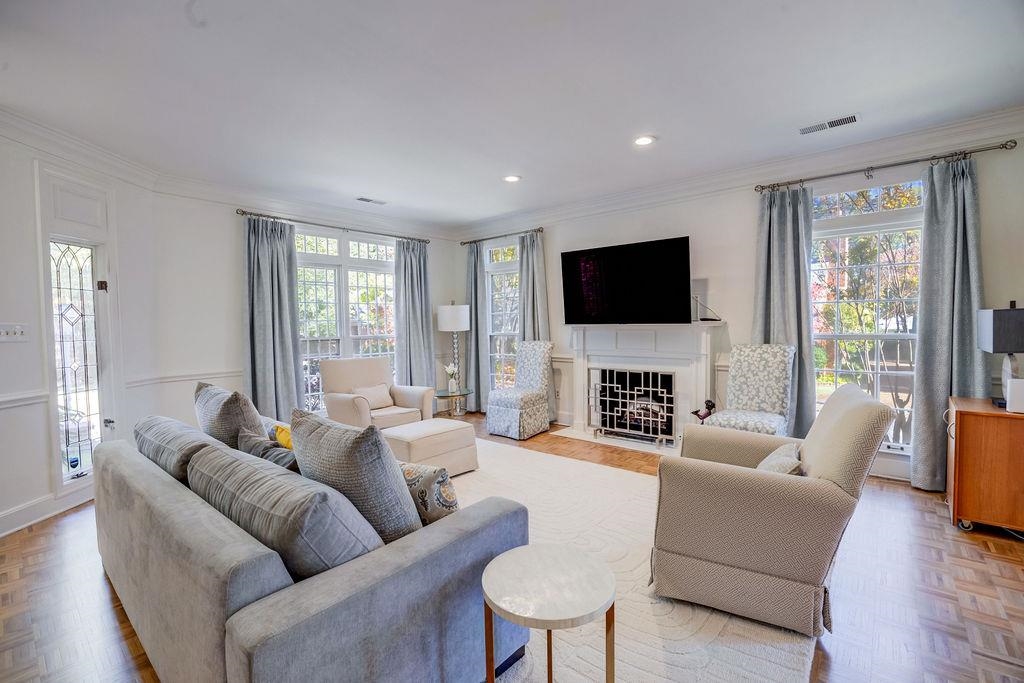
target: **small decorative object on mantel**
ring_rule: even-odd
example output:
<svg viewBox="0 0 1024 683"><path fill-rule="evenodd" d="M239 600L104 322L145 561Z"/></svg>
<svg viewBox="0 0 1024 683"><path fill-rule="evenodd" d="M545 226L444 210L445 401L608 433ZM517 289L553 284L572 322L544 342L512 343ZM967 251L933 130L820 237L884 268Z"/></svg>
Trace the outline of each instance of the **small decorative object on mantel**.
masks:
<svg viewBox="0 0 1024 683"><path fill-rule="evenodd" d="M445 373L448 377L448 391L454 393L458 391L458 380L456 379L457 367L454 363L450 363L444 366Z"/></svg>
<svg viewBox="0 0 1024 683"><path fill-rule="evenodd" d="M691 414L698 418L701 424L704 425L704 420L712 414L716 408L716 404L711 400L709 399L704 402L704 409L691 411Z"/></svg>

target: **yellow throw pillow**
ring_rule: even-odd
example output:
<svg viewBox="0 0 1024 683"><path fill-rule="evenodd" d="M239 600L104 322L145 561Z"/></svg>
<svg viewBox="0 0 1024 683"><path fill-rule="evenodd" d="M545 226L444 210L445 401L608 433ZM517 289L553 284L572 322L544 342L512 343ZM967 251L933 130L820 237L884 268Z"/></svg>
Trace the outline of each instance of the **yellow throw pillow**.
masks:
<svg viewBox="0 0 1024 683"><path fill-rule="evenodd" d="M275 426L275 440L285 448L293 450L290 426L280 425Z"/></svg>

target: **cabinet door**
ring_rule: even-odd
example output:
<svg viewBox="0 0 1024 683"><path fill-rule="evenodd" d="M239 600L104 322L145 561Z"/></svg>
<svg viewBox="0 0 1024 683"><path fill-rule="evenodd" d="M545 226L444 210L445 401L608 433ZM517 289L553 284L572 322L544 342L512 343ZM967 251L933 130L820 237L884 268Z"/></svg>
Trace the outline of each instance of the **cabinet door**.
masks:
<svg viewBox="0 0 1024 683"><path fill-rule="evenodd" d="M960 414L956 426L956 439L958 448L956 514L959 518L1018 529L1024 528L1024 420L996 415L972 414Z"/></svg>

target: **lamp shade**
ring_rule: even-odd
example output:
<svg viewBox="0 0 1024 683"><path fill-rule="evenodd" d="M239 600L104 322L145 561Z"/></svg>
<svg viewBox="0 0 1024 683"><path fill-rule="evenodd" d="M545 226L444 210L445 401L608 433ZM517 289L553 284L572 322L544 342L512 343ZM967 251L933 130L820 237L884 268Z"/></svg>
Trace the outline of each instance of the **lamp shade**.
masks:
<svg viewBox="0 0 1024 683"><path fill-rule="evenodd" d="M1011 308L1009 309L987 309L979 310L977 315L978 335L978 346L980 350L991 353L1024 353L1024 309Z"/></svg>
<svg viewBox="0 0 1024 683"><path fill-rule="evenodd" d="M470 329L469 305L440 305L437 311L437 327L439 331L451 332L466 331Z"/></svg>

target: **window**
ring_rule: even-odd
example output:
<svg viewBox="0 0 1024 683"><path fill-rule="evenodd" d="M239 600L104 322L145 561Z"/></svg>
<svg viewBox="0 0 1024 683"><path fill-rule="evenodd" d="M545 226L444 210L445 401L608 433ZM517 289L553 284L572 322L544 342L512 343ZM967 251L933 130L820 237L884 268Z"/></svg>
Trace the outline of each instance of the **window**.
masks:
<svg viewBox="0 0 1024 683"><path fill-rule="evenodd" d="M919 181L814 197L814 223L810 269L812 310L812 328L816 374L817 401L820 406L838 386L852 382L896 410L898 415L883 447L898 451L909 451L913 403L920 267L922 185Z"/></svg>
<svg viewBox="0 0 1024 683"><path fill-rule="evenodd" d="M94 252L93 247L55 241L49 243L53 331L56 366L58 441L61 454L62 474L65 481L85 476L92 470L92 451L101 440L101 415L95 293Z"/></svg>
<svg viewBox="0 0 1024 683"><path fill-rule="evenodd" d="M519 254L517 245L505 245L488 249L485 266L487 285L489 332L489 370L491 387L513 386L515 379L515 356L519 332Z"/></svg>
<svg viewBox="0 0 1024 683"><path fill-rule="evenodd" d="M394 321L394 242L386 239L355 237L337 238L310 232L296 233L296 247L298 254L298 298L300 341L302 353L306 409L313 411L324 410L319 363L322 359L359 356L386 356L394 367L395 344Z"/></svg>

